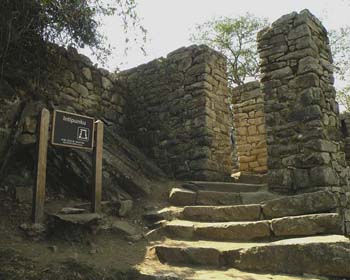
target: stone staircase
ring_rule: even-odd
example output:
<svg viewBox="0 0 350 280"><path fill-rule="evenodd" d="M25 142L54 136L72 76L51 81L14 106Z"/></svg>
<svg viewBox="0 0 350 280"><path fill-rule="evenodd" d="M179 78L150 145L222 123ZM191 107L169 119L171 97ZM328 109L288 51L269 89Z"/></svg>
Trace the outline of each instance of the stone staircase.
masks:
<svg viewBox="0 0 350 280"><path fill-rule="evenodd" d="M148 213L144 217L153 229L148 235L151 245L145 262L139 266L140 273L147 279L326 279L321 277L340 277L341 279L350 277L350 240L344 236L342 218L339 213L340 199L336 194L328 191L321 191L290 196L283 196L268 192L266 184L254 181L253 185L248 183L189 182L183 184L183 188L172 189L168 200L173 206L152 213Z"/></svg>

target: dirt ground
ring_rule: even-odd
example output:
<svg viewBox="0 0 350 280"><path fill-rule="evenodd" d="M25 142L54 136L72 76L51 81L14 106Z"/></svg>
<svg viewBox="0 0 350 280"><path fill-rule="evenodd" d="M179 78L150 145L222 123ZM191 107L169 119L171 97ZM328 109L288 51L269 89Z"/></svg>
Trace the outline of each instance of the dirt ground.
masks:
<svg viewBox="0 0 350 280"><path fill-rule="evenodd" d="M124 233L112 231L99 231L94 235L89 235L87 239L83 239L77 242L55 237L42 240L34 241L19 227L24 224L31 224L31 203L17 203L10 192L0 191L0 280L17 279L25 280L30 279L92 279L137 279L134 267L143 262L147 248L147 242L144 238L130 241ZM167 198L170 188L176 186L181 182L162 181L153 183L152 194L147 197L136 200L132 210L128 216L124 218L112 217L116 219L126 221L133 225L141 235L149 231L142 220L142 214L149 210L160 209L167 205ZM63 208L83 204L87 201L73 200L66 198L59 199L48 197L45 206L45 210L51 213ZM114 215L108 205L104 207L105 214Z"/></svg>

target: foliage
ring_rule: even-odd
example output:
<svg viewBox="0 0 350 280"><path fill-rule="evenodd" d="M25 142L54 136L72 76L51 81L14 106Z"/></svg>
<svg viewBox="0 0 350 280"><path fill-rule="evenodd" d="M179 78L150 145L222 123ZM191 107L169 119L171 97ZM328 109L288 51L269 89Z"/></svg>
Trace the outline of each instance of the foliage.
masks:
<svg viewBox="0 0 350 280"><path fill-rule="evenodd" d="M28 75L32 77L37 77L44 71L47 51L47 42L56 43L66 46L80 47L89 46L95 55L102 61L104 57L108 56L110 49L106 44L104 36L99 31L102 16L116 15L122 18L124 26L124 32L127 33L130 26L141 31L144 37L146 35L146 31L140 23L136 10L136 4L135 0L0 0L1 7L0 14L0 78L11 79L11 74L13 79L17 79Z"/></svg>
<svg viewBox="0 0 350 280"><path fill-rule="evenodd" d="M246 15L233 18L225 17L215 18L204 23L196 25L195 32L191 37L191 41L205 44L222 53L227 57L228 67L228 76L230 85L240 85L250 78L257 78L259 74L258 59L256 40L256 33L268 25L267 19L255 17L254 15L247 13Z"/></svg>
<svg viewBox="0 0 350 280"><path fill-rule="evenodd" d="M330 44L333 56L334 64L335 67L334 72L335 76L339 83L337 91L337 99L340 104L343 105L346 111L350 111L350 26L345 26L337 30L333 30L329 31Z"/></svg>

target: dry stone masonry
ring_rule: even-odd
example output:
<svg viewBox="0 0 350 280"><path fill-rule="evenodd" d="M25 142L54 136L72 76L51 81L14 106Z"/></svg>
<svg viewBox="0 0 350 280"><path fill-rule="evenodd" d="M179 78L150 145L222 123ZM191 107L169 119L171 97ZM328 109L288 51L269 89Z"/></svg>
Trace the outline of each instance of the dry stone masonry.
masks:
<svg viewBox="0 0 350 280"><path fill-rule="evenodd" d="M55 82L50 85L50 94L52 97L54 105L69 111L97 117L116 124L122 126L125 118L124 114L125 100L125 90L122 85L117 79L117 75L111 73L104 69L96 68L87 57L77 53L75 49L69 47L68 51L62 48L54 48L51 65L53 69L51 71Z"/></svg>
<svg viewBox="0 0 350 280"><path fill-rule="evenodd" d="M339 112L335 97L332 58L328 41L327 32L320 22L308 10L304 10L299 13L294 12L284 16L276 21L268 28L261 31L258 35L258 47L260 58L262 91L265 99L265 113L268 155L268 184L271 189L287 193L300 192L320 188L331 187L335 190L340 190L339 186L346 187L346 168L345 155L341 150Z"/></svg>
<svg viewBox="0 0 350 280"><path fill-rule="evenodd" d="M181 48L171 53L165 58L157 59L149 63L121 73L128 90L127 103L127 132L131 140L149 156L153 158L166 173L177 178L182 178L222 180L230 174L232 166L230 135L230 119L226 69L226 64L223 56L205 46L192 46L187 48Z"/></svg>
<svg viewBox="0 0 350 280"><path fill-rule="evenodd" d="M22 115L22 121L20 125L22 130L22 134L19 138L19 142L23 144L28 144L35 143L36 139L36 129L38 113L43 106L49 107L50 110L57 109L94 117L104 120L106 123L115 125L121 133L125 117L124 113L125 101L125 92L123 86L118 82L115 74L111 74L107 70L96 68L89 59L72 48L65 49L57 46L51 46L50 54L49 75L47 85L45 85L46 96L47 100L40 102L35 102L27 104Z"/></svg>
<svg viewBox="0 0 350 280"><path fill-rule="evenodd" d="M257 80L253 82L250 82L232 89L233 121L235 129L235 144L237 149L239 165L239 169L241 172L254 173L265 173L267 170L267 157L266 138L264 112L264 99L260 89L260 84Z"/></svg>

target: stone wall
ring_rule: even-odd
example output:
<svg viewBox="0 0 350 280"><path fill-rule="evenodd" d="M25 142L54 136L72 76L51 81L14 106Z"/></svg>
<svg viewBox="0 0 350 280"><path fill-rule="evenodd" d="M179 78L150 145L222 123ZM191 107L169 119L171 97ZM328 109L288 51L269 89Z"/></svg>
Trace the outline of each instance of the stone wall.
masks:
<svg viewBox="0 0 350 280"><path fill-rule="evenodd" d="M233 122L235 129L235 144L237 149L239 165L239 169L241 172L254 173L266 173L267 169L267 157L266 138L264 114L264 99L260 87L260 83L257 81L253 81L232 89L232 103L234 112L233 115Z"/></svg>
<svg viewBox="0 0 350 280"><path fill-rule="evenodd" d="M103 181L103 199L110 199L121 202L150 193L153 179L165 176L163 172L138 149L129 143L124 134L125 106L125 88L117 76L95 66L85 56L78 54L76 50L71 48L67 50L56 46L51 46L48 65L47 78L39 84L34 81L26 81L26 85L21 89L0 79L0 186L17 187L31 187L35 186L36 150L37 132L38 128L37 121L41 110L45 107L51 111L58 109L94 117L104 121ZM49 195L65 194L69 197L90 198L92 175L92 154L88 152L49 145L47 165L47 189Z"/></svg>
<svg viewBox="0 0 350 280"><path fill-rule="evenodd" d="M222 180L230 174L232 165L230 136L230 116L228 104L228 94L226 70L226 63L223 56L205 46L193 46L179 49L169 54L164 58L157 59L151 62L121 73L122 79L127 85L128 90L127 103L127 123L126 128L129 138L150 157L154 159L163 170L169 175L178 178L186 178L206 180L211 179Z"/></svg>
<svg viewBox="0 0 350 280"><path fill-rule="evenodd" d="M54 82L49 85L50 89L49 96L52 97L53 105L67 110L72 112L81 113L103 119L107 123L111 122L117 124L120 128L124 125L125 115L124 109L125 105L125 89L122 84L118 81L116 74L111 73L104 69L95 67L88 58L80 54L74 49L54 48L52 56L51 69L52 79Z"/></svg>
<svg viewBox="0 0 350 280"><path fill-rule="evenodd" d="M36 101L32 104L26 104L27 107L22 114L23 123L21 124L22 134L19 138L19 143L24 144L36 143L36 123L38 114L42 107L46 107L51 111L58 109L66 111L94 117L97 119L101 119L107 124L114 125L122 134L125 117L124 106L125 108L125 90L122 84L117 80L117 76L105 70L95 67L89 59L72 48L67 49L56 46L51 46L49 58L49 68L47 82L42 85L42 94L36 98L41 102Z"/></svg>
<svg viewBox="0 0 350 280"><path fill-rule="evenodd" d="M286 193L306 191L329 187L336 191L346 186L345 155L341 150L339 113L335 95L332 61L327 32L320 22L307 9L299 13L294 12L284 16L276 21L268 28L261 31L258 35L258 47L260 58L262 91L265 99L265 112L268 154L268 183L270 189Z"/></svg>

